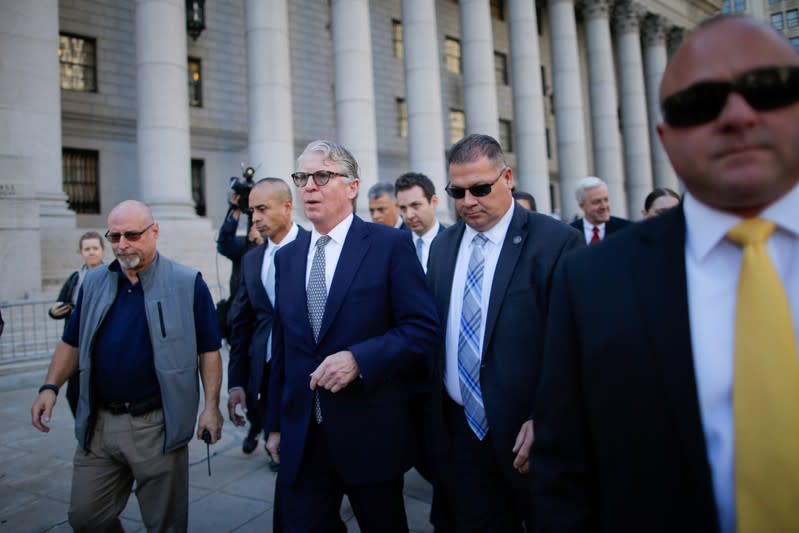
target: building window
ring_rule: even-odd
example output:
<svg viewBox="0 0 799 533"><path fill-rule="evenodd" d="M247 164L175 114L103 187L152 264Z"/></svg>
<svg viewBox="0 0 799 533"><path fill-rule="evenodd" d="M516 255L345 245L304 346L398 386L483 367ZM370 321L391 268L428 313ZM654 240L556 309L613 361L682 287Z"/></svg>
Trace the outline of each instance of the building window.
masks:
<svg viewBox="0 0 799 533"><path fill-rule="evenodd" d="M510 120L500 119L499 122L499 141L500 145L505 153L511 153L515 150L513 149L512 130L512 124Z"/></svg>
<svg viewBox="0 0 799 533"><path fill-rule="evenodd" d="M192 107L202 107L202 77L201 60L197 58L188 57L188 73L189 95L189 105Z"/></svg>
<svg viewBox="0 0 799 533"><path fill-rule="evenodd" d="M401 21L394 19L392 21L392 35L393 57L399 59L403 59L404 55L403 44L403 30Z"/></svg>
<svg viewBox="0 0 799 533"><path fill-rule="evenodd" d="M775 29L779 30L783 30L784 26L783 17L783 13L775 13L771 15L771 24Z"/></svg>
<svg viewBox="0 0 799 533"><path fill-rule="evenodd" d="M100 214L98 165L99 155L98 151L62 148L62 163L63 189L67 196L69 208L79 214Z"/></svg>
<svg viewBox="0 0 799 533"><path fill-rule="evenodd" d="M734 0L734 11L737 12L742 12L746 11L746 1L744 0Z"/></svg>
<svg viewBox="0 0 799 533"><path fill-rule="evenodd" d="M450 136L450 144L454 144L465 136L465 115L463 111L454 109L450 109L449 114Z"/></svg>
<svg viewBox="0 0 799 533"><path fill-rule="evenodd" d="M192 196L195 206L195 211L198 216L206 216L206 207L204 179L204 160L200 159L191 159L191 176Z"/></svg>
<svg viewBox="0 0 799 533"><path fill-rule="evenodd" d="M725 14L730 12L730 0L723 0L721 12Z"/></svg>
<svg viewBox="0 0 799 533"><path fill-rule="evenodd" d="M799 37L793 37L789 39L791 43L798 52L799 52Z"/></svg>
<svg viewBox="0 0 799 533"><path fill-rule="evenodd" d="M490 12L492 17L499 20L505 20L504 9L504 4L503 0L490 0Z"/></svg>
<svg viewBox="0 0 799 533"><path fill-rule="evenodd" d="M545 130L546 149L547 157L548 161L552 159L551 143L550 138L550 129L547 127Z"/></svg>
<svg viewBox="0 0 799 533"><path fill-rule="evenodd" d="M495 76L497 85L508 85L507 55L499 52L494 52L495 68Z"/></svg>
<svg viewBox="0 0 799 533"><path fill-rule="evenodd" d="M461 51L461 45L459 40L453 37L447 36L445 39L445 57L447 70L452 73L458 74L462 74Z"/></svg>
<svg viewBox="0 0 799 533"><path fill-rule="evenodd" d="M96 39L67 34L60 34L58 51L60 66L60 84L62 89L85 92L97 92L96 67Z"/></svg>
<svg viewBox="0 0 799 533"><path fill-rule="evenodd" d="M773 4L778 4L782 1L780 0L769 0L769 4L775 5Z"/></svg>
<svg viewBox="0 0 799 533"><path fill-rule="evenodd" d="M542 95L545 96L548 94L548 88L546 74L546 68L544 65L540 65L540 70L542 89Z"/></svg>
<svg viewBox="0 0 799 533"><path fill-rule="evenodd" d="M787 24L788 28L794 28L799 26L799 10L795 9L790 9L786 13Z"/></svg>
<svg viewBox="0 0 799 533"><path fill-rule="evenodd" d="M407 102L402 98L397 98L396 101L398 135L402 138L408 138L408 115Z"/></svg>

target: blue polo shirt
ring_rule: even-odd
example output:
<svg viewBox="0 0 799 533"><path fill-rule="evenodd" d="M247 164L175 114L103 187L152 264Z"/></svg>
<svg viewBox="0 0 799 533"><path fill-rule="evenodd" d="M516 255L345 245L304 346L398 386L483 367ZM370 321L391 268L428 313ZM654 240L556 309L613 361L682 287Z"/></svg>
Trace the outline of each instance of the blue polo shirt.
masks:
<svg viewBox="0 0 799 533"><path fill-rule="evenodd" d="M99 327L93 348L92 383L96 401L102 402L135 402L160 394L154 363L154 357L145 310L143 289L140 282L131 283L120 268L116 297ZM198 353L212 352L221 348L221 338L214 304L207 286L199 273L195 280L193 309ZM62 338L65 343L79 348L80 315L83 293L81 287L76 305ZM119 268L115 261L110 268L114 270Z"/></svg>

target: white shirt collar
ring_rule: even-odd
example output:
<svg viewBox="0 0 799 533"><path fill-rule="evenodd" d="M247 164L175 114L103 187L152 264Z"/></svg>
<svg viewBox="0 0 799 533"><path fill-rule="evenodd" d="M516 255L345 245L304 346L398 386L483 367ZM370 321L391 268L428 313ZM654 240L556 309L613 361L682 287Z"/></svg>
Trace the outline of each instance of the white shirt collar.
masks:
<svg viewBox="0 0 799 533"><path fill-rule="evenodd" d="M515 202L511 202L510 207L498 222L491 228L481 233L493 244L501 247L512 219L515 207ZM467 223L463 239L467 242L471 242L478 232L472 228Z"/></svg>
<svg viewBox="0 0 799 533"><path fill-rule="evenodd" d="M298 227L296 223L292 222L290 229L284 237L280 242L281 243L276 243L270 239L268 241L268 249L270 250L278 246L282 246L291 242L297 237L298 233Z"/></svg>
<svg viewBox="0 0 799 533"><path fill-rule="evenodd" d="M327 234L332 240L341 246L343 246L346 237L355 216L351 213L346 217ZM315 228L312 230L311 241L311 249L315 246L316 241L322 236Z"/></svg>
<svg viewBox="0 0 799 533"><path fill-rule="evenodd" d="M438 233L439 231L440 224L438 220L435 220L435 222L428 231L423 234L421 238L426 244L432 241ZM420 237L414 234L414 241Z"/></svg>

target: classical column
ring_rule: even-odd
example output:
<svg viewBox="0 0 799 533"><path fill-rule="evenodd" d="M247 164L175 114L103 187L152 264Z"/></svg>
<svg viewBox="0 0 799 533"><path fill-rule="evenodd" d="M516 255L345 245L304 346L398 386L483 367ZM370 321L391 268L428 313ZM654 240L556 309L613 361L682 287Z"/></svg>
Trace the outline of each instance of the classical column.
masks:
<svg viewBox="0 0 799 533"><path fill-rule="evenodd" d="M577 181L587 176L587 164L585 148L585 138L584 114L581 91L582 83L580 74L574 4L572 0L548 0L548 7L550 22L550 37L551 41L554 96L554 106L562 209L561 218L567 221L572 219L579 211L575 198L575 189Z"/></svg>
<svg viewBox="0 0 799 533"><path fill-rule="evenodd" d="M359 207L365 209L367 202L365 194L369 187L378 181L378 167L371 41L371 33L368 0L332 0L332 27L334 54L336 117L336 129L337 141L353 152L360 166L362 192L358 198Z"/></svg>
<svg viewBox="0 0 799 533"><path fill-rule="evenodd" d="M620 93L622 125L627 183L628 214L634 218L640 218L639 214L646 196L653 188L646 98L639 29L639 22L643 14L641 6L631 1L624 0L616 4L615 13L615 28L617 39L618 68L620 79Z"/></svg>
<svg viewBox="0 0 799 533"><path fill-rule="evenodd" d="M494 51L489 2L485 0L459 0L460 11L461 41L462 47L465 113L467 134L476 133L486 134L498 139L499 131L494 58Z"/></svg>
<svg viewBox="0 0 799 533"><path fill-rule="evenodd" d="M402 0L402 11L405 84L408 119L408 137L409 155L408 170L423 173L433 181L438 196L443 198L446 182L444 131L441 96L440 61L436 23L435 0ZM439 210L442 214L447 212L447 201L439 201Z"/></svg>
<svg viewBox="0 0 799 533"><path fill-rule="evenodd" d="M685 29L677 27L672 27L668 32L666 36L667 50L668 56L671 57L678 47L682 42L685 36Z"/></svg>
<svg viewBox="0 0 799 533"><path fill-rule="evenodd" d="M246 7L249 122L248 164L258 169L258 177L274 176L287 180L294 167L294 156L290 60L289 55L289 35L287 0L246 0Z"/></svg>
<svg viewBox="0 0 799 533"><path fill-rule="evenodd" d="M659 101L659 85L667 63L666 40L666 21L662 17L651 14L645 17L642 28L644 49L644 63L646 82L646 89L649 125L649 134L655 187L666 187L676 190L678 186L677 178L658 137L656 126L662 120Z"/></svg>
<svg viewBox="0 0 799 533"><path fill-rule="evenodd" d="M546 147L546 124L545 120L536 14L534 3L527 0L508 0L512 86L517 162L515 170L517 187L534 195L539 212L551 213L551 206L549 188L549 168Z"/></svg>
<svg viewBox="0 0 799 533"><path fill-rule="evenodd" d="M583 0L580 5L585 22L586 42L591 111L592 141L594 160L594 174L606 182L613 212L620 216L626 216L626 195L624 187L624 171L621 136L619 130L617 88L609 19L611 2L607 0Z"/></svg>
<svg viewBox="0 0 799 533"><path fill-rule="evenodd" d="M191 196L190 143L187 71L187 50L185 24L185 3L181 0L136 0L135 29L137 73L137 145L141 199L151 206L157 219L194 217L193 201Z"/></svg>

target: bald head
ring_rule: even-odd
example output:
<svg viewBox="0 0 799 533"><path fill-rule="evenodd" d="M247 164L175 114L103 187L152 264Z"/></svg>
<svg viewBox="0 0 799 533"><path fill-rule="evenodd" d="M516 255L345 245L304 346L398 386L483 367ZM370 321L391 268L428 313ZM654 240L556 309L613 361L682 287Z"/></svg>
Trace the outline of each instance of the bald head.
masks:
<svg viewBox="0 0 799 533"><path fill-rule="evenodd" d="M282 179L274 177L266 177L255 183L253 190L262 190L267 192L267 194L274 196L275 199L282 202L287 201L292 202L292 194L289 185Z"/></svg>
<svg viewBox="0 0 799 533"><path fill-rule="evenodd" d="M125 200L114 207L110 212L108 217L109 223L112 217L117 218L122 217L127 218L132 217L143 218L149 223L154 221L151 209L144 203L137 200Z"/></svg>

